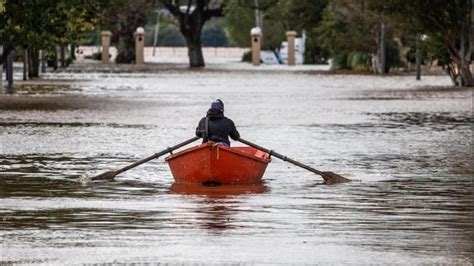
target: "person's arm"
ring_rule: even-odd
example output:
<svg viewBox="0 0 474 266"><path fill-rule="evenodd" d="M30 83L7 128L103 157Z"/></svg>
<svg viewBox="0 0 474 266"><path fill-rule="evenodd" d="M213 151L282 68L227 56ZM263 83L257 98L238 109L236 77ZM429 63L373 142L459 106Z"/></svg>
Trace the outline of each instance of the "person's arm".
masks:
<svg viewBox="0 0 474 266"><path fill-rule="evenodd" d="M233 121L231 120L230 121L231 126L231 130L229 134L230 137L234 140L238 140L240 137L240 135Z"/></svg>
<svg viewBox="0 0 474 266"><path fill-rule="evenodd" d="M202 118L199 123L196 129L196 132L195 133L197 137L201 137L201 139L204 135L205 131L205 127L204 122L205 118Z"/></svg>

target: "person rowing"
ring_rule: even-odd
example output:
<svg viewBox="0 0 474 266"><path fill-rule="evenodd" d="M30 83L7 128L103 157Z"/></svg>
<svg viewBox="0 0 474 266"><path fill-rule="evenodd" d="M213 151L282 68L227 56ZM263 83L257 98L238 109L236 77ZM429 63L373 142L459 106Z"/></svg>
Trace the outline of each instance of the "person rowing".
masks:
<svg viewBox="0 0 474 266"><path fill-rule="evenodd" d="M195 133L197 137L201 137L204 143L211 141L222 144L226 146L230 147L229 135L233 140L240 140L240 135L233 121L230 119L224 116L224 104L222 100L218 99L212 102L210 108L207 112L206 116L200 120Z"/></svg>

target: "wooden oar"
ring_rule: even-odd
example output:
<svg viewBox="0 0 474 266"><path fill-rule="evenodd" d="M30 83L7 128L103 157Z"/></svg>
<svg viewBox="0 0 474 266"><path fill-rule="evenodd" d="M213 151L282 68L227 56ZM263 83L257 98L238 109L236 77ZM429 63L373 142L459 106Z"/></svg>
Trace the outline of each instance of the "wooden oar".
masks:
<svg viewBox="0 0 474 266"><path fill-rule="evenodd" d="M237 140L249 146L253 147L257 149L265 152L284 161L286 161L310 171L321 176L326 184L332 184L352 181L349 179L332 172L324 171L320 171L309 166L294 160L278 153L272 150L267 149L251 142L241 138Z"/></svg>
<svg viewBox="0 0 474 266"><path fill-rule="evenodd" d="M193 142L201 138L199 137L194 137L190 139L176 145L168 148L160 152L154 154L146 158L129 165L120 169L113 171L108 171L96 176L90 178L91 181L104 180L113 180L115 176L128 170L149 161L157 158L173 151L177 149Z"/></svg>

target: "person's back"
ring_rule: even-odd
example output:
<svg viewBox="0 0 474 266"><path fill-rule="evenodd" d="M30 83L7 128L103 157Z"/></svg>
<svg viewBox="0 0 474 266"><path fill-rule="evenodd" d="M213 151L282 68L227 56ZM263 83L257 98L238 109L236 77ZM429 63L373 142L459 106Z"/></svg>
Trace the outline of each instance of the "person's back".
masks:
<svg viewBox="0 0 474 266"><path fill-rule="evenodd" d="M203 143L208 141L212 141L218 143L222 143L230 147L229 135L232 139L236 140L240 138L240 135L235 126L234 122L230 119L224 116L224 106L223 102L219 98L211 104L211 108L207 111L207 115L201 119L196 130L196 136L203 138Z"/></svg>

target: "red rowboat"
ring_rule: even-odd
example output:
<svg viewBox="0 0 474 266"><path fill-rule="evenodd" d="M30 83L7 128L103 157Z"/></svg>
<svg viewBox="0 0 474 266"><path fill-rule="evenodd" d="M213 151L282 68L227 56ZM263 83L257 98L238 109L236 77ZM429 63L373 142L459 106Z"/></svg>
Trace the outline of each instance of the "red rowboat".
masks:
<svg viewBox="0 0 474 266"><path fill-rule="evenodd" d="M177 184L204 184L208 183L227 184L256 184L260 183L267 166L270 161L269 154L252 147L228 147L210 142L195 146L169 156L165 159L168 163L174 178Z"/></svg>

